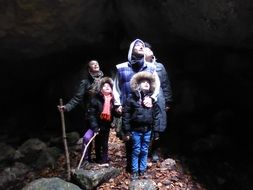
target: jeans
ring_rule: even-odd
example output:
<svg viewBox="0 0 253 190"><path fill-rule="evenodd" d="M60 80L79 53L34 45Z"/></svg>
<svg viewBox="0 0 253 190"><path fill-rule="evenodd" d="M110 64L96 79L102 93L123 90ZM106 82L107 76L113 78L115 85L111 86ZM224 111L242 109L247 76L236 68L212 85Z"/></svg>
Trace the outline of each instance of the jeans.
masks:
<svg viewBox="0 0 253 190"><path fill-rule="evenodd" d="M140 132L132 131L132 171L133 173L138 172L145 172L147 169L147 160L149 147L151 139L151 131L144 132Z"/></svg>

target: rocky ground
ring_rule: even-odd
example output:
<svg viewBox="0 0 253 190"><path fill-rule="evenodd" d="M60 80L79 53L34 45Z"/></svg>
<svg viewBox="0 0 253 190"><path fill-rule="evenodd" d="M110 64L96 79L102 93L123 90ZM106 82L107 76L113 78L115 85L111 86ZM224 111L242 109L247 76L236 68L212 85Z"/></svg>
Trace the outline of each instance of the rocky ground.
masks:
<svg viewBox="0 0 253 190"><path fill-rule="evenodd" d="M181 190L179 189L190 190L192 189L197 190L203 190L207 189L194 178L186 167L176 158L170 156L169 158L163 157L163 159L156 163L149 162L148 174L152 180L156 183L157 189L162 190L166 189L175 190ZM127 190L130 182L130 174L125 171L126 161L124 147L124 143L116 137L115 132L112 130L109 141L109 153L111 161L110 164L113 166L121 169L120 175L113 179L111 179L107 182L99 186L96 190L116 190L118 189L123 190ZM58 160L56 168L45 168L36 173L28 173L26 177L25 183L28 183L36 178L47 177L58 177L63 179L67 179L67 174L65 158L63 155ZM76 168L79 162L81 155L81 151L70 151L71 168ZM169 159L174 160L177 164L171 169L163 169L162 164Z"/></svg>

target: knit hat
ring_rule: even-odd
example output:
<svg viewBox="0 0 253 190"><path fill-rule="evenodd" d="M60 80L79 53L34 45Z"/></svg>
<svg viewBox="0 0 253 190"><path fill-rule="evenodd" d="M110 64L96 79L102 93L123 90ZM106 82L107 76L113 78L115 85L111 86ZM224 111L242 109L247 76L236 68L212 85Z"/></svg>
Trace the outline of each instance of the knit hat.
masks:
<svg viewBox="0 0 253 190"><path fill-rule="evenodd" d="M139 88L140 82L145 79L149 81L150 83L150 92L152 92L153 93L155 89L155 76L151 73L146 71L142 71L140 72L139 72L134 75L133 76L130 81L130 86L132 90L133 91L137 91Z"/></svg>

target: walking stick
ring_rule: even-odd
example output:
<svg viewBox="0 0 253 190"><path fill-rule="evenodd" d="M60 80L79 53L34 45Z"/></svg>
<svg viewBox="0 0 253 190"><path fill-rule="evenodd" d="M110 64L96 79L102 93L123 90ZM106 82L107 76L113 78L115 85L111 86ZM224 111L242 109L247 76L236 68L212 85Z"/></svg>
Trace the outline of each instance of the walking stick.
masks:
<svg viewBox="0 0 253 190"><path fill-rule="evenodd" d="M68 149L67 142L66 134L65 129L65 123L64 112L61 108L60 111L61 118L62 130L62 134L65 151L65 154L67 166L68 177L67 178L69 182L71 176L70 175L70 162ZM60 106L63 106L63 101L60 97Z"/></svg>
<svg viewBox="0 0 253 190"><path fill-rule="evenodd" d="M82 156L79 162L77 169L80 169L80 167L86 152L90 143L91 143L98 133L94 133L93 137L89 140L87 144L86 144L82 154Z"/></svg>

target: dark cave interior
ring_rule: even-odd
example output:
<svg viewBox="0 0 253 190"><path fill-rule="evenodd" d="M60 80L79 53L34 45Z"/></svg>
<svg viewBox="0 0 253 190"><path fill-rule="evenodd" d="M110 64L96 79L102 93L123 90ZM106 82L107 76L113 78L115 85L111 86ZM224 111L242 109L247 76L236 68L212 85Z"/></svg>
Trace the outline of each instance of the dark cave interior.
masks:
<svg viewBox="0 0 253 190"><path fill-rule="evenodd" d="M163 141L162 145L168 157L177 157L188 167L194 176L210 190L238 189L243 190L251 190L253 185L251 178L253 174L251 139L252 118L253 94L253 47L252 2L235 0L205 1L172 1L161 0L153 1L146 0L110 1L98 0L74 1L70 0L62 1L45 0L41 1L1 0L0 5L0 60L1 64L0 75L1 106L0 113L0 142L16 148L30 138L37 137L46 141L52 136L61 136L61 128L60 117L57 107L60 97L66 103L75 93L83 76L83 66L91 59L97 59L106 75L112 76L115 65L126 60L130 42L137 37L152 44L155 55L159 62L163 63L169 74L172 86L174 103L168 114L168 126L166 131L163 135ZM72 111L65 114L67 132L78 131L82 136L85 126L82 107L77 107Z"/></svg>
<svg viewBox="0 0 253 190"><path fill-rule="evenodd" d="M154 52L159 61L163 63L167 69L172 83L174 103L172 109L168 114L169 122L162 145L167 150L166 154L181 157L196 177L207 185L208 189L242 189L251 185L247 178L253 173L252 159L251 136L252 119L250 110L252 105L252 95L251 88L253 84L252 77L252 50L236 49L225 47L215 47L198 45L181 46L162 44L153 44ZM86 61L95 57L100 63L105 75L111 76L115 64L125 61L128 49L102 47L98 45L92 48L88 47L75 47L62 52L40 58L9 62L5 68L1 70L2 91L1 132L1 140L16 146L31 137L38 137L47 139L49 135L60 135L60 117L57 107L60 97L66 102L71 98L82 76L83 66ZM78 107L71 112L66 114L66 121L67 131L77 131L81 134L84 128L83 121L82 109ZM218 179L226 179L224 181Z"/></svg>

